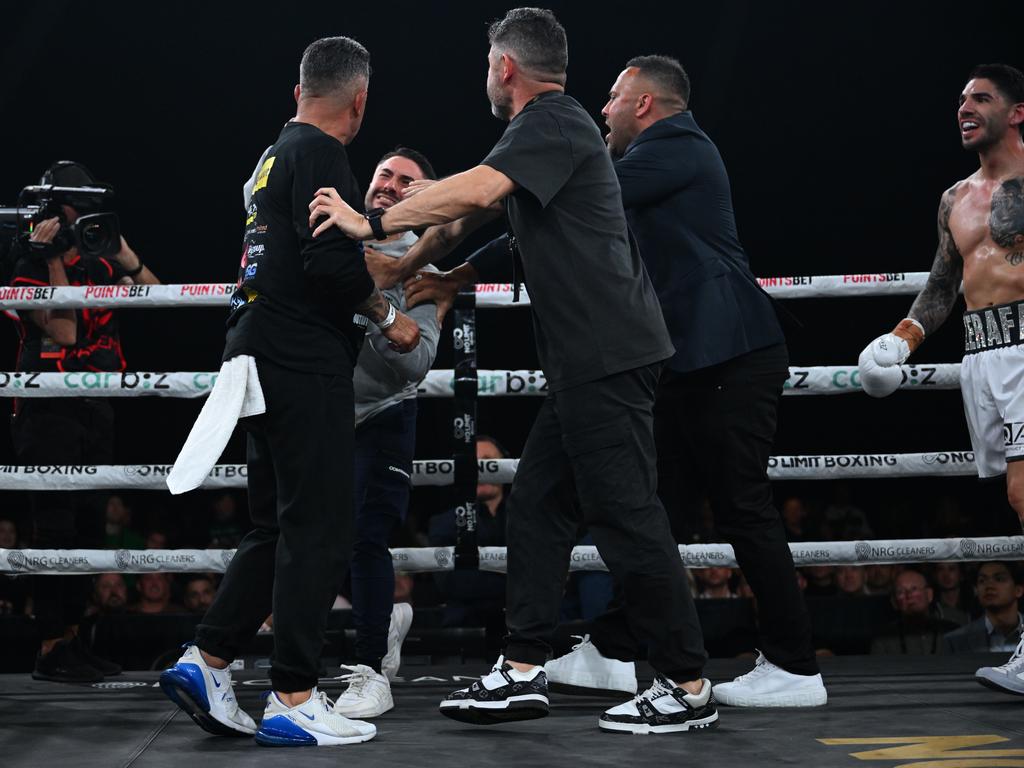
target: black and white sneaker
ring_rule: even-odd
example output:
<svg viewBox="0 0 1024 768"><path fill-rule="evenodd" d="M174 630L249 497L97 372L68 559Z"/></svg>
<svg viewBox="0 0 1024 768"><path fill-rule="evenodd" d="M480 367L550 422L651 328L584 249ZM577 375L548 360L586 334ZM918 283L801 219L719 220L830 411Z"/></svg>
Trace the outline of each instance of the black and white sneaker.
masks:
<svg viewBox="0 0 1024 768"><path fill-rule="evenodd" d="M686 693L667 678L658 674L651 687L630 701L607 710L599 719L599 727L606 731L637 734L651 734L677 732L716 727L719 717L710 681L703 678L701 692L695 695Z"/></svg>
<svg viewBox="0 0 1024 768"><path fill-rule="evenodd" d="M527 672L518 672L500 657L490 673L466 688L454 691L440 703L440 712L450 718L471 724L486 725L539 718L549 715L547 682L543 667L538 666Z"/></svg>

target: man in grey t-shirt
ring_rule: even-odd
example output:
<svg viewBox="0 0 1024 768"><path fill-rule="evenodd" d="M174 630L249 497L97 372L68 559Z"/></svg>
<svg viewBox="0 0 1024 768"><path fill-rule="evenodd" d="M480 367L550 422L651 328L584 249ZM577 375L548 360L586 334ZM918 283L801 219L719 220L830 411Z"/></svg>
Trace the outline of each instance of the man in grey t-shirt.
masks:
<svg viewBox="0 0 1024 768"><path fill-rule="evenodd" d="M356 665L350 669L348 689L336 700L335 711L349 717L369 718L382 714L394 707L389 683L399 669L401 642L410 625L413 612L408 604L393 605L394 571L388 545L391 534L404 518L408 507L415 440L417 386L434 362L440 330L433 303L407 310L401 283L380 288L386 299L416 322L420 330L420 343L411 353L398 353L376 326L370 322L354 373L356 438L355 463L355 538L351 569L353 615L356 631ZM437 178L427 158L415 150L402 147L386 154L377 164L365 200L366 210L387 209L399 201L412 181ZM418 239L413 232L405 232L372 244L372 249L384 256L399 259Z"/></svg>

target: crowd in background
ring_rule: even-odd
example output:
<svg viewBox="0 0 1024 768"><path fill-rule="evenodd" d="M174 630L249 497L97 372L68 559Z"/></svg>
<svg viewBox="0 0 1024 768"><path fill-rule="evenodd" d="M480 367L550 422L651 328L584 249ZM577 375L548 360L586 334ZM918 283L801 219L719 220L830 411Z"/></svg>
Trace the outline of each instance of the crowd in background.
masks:
<svg viewBox="0 0 1024 768"><path fill-rule="evenodd" d="M950 562L933 564L812 566L797 569L798 584L807 597L841 600L889 599L891 621L878 627L871 643L871 653L916 654L1014 650L1020 637L1023 620L1018 605L1024 589L1019 565L1005 562L965 563ZM198 510L185 524L146 507L150 495L114 493L97 499L104 522L104 548L114 549L234 548L249 528L244 492L225 491L196 494ZM220 576L214 573L107 573L95 575L88 613L97 617L110 614L202 614L213 599ZM442 626L482 626L500 630L504 603L504 575L472 571L396 575L395 600L440 611ZM847 485L837 484L829 503L814 505L796 495L780 500L780 509L790 542L876 539L872 516L852 501ZM601 613L613 596L614 585L607 573L576 572L567 581L562 613L564 621L587 620ZM455 515L451 509L433 513L413 503L408 519L391 543L395 547L446 546L456 543ZM738 568L714 567L689 569L692 592L698 600L753 599L742 572ZM485 546L504 546L505 486L482 483L478 488L478 544ZM29 578L5 576L0 577L0 615L32 615ZM955 535L961 513L951 499L933 509L931 536ZM687 543L719 542L710 513L704 508L679 539ZM0 548L23 547L27 533L21 520L0 516ZM507 453L497 442L483 437L478 444L479 458L501 458ZM348 608L347 585L338 596L335 608ZM580 544L590 543L585 531L580 531ZM916 523L909 523L907 533L916 532Z"/></svg>

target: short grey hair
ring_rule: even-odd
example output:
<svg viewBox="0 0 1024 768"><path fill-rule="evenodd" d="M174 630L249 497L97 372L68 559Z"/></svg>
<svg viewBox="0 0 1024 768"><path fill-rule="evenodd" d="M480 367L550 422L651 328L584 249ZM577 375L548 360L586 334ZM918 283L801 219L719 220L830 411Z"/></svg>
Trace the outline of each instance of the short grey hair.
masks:
<svg viewBox="0 0 1024 768"><path fill-rule="evenodd" d="M370 73L370 55L366 48L354 39L342 36L337 36L318 39L308 46L303 54L300 66L300 85L303 93L314 98L332 95L349 96L356 86L369 79Z"/></svg>
<svg viewBox="0 0 1024 768"><path fill-rule="evenodd" d="M529 76L541 81L564 84L568 61L567 40L565 30L550 10L537 8L517 8L509 11L503 18L492 23L488 31L488 41L498 50L510 52Z"/></svg>
<svg viewBox="0 0 1024 768"><path fill-rule="evenodd" d="M664 55L646 55L632 58L627 63L627 68L634 67L666 96L678 99L685 108L689 101L691 88L689 77L678 60L672 57Z"/></svg>

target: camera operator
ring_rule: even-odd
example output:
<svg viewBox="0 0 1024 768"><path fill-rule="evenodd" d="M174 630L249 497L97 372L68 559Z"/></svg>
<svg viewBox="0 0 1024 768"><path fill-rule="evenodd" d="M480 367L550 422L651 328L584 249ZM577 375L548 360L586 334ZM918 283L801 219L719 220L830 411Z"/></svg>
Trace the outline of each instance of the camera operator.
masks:
<svg viewBox="0 0 1024 768"><path fill-rule="evenodd" d="M76 398L14 400L12 436L17 462L26 465L52 465L111 464L113 459L113 410L106 399ZM125 366L115 315L110 309L39 309L18 312L20 343L17 370L34 372L123 371ZM15 259L12 286L84 286L159 282L121 237L119 251L109 258L83 256L66 233L79 217L95 212L61 205L62 214L36 223L27 242L18 241L11 252ZM78 625L85 613L91 580L85 576L42 576L33 578L34 611L41 644L32 677L61 682L95 682L121 671L119 666L95 656L77 638ZM100 511L72 492L46 491L31 493L32 520L31 547L46 549L102 546ZM61 160L45 173L42 184L64 187L96 187L92 174L82 165Z"/></svg>

